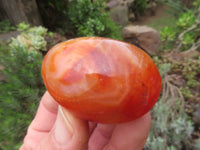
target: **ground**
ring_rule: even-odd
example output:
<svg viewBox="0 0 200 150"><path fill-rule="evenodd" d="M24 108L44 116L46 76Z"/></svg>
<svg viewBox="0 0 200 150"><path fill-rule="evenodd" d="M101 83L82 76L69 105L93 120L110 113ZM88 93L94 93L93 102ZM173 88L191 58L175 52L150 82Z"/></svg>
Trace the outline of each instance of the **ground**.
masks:
<svg viewBox="0 0 200 150"><path fill-rule="evenodd" d="M164 4L159 4L155 9L153 14L150 12L149 11L145 13L134 22L132 23L135 25L145 25L150 26L158 30L167 25L169 25L169 23L173 23L174 21L172 20L175 20L174 16L171 15L173 14L169 12L171 12L169 6L163 5ZM170 22L168 21L171 20Z"/></svg>

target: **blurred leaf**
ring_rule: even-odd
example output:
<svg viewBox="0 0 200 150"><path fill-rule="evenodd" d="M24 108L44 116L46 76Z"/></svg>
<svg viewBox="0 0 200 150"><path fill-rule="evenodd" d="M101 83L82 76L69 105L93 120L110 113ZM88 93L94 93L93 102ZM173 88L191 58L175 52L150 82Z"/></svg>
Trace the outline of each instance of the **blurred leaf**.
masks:
<svg viewBox="0 0 200 150"><path fill-rule="evenodd" d="M167 74L171 69L171 64L169 63L163 63L165 64L161 64L159 68L159 71L162 77L166 75L167 75Z"/></svg>

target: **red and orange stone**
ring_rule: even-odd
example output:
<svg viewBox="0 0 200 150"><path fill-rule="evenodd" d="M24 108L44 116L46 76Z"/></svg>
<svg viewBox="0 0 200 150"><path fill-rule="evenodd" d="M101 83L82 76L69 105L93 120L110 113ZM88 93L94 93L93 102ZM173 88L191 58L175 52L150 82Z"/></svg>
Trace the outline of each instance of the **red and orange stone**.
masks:
<svg viewBox="0 0 200 150"><path fill-rule="evenodd" d="M161 89L161 78L159 72L152 59L143 51L139 48L133 45L124 42L106 38L92 37L86 37L69 40L58 44L51 49L44 58L42 65L42 76L47 89L54 99L61 105L79 117L84 119L101 123L118 123L130 121L142 116L150 110L156 102L159 96Z"/></svg>

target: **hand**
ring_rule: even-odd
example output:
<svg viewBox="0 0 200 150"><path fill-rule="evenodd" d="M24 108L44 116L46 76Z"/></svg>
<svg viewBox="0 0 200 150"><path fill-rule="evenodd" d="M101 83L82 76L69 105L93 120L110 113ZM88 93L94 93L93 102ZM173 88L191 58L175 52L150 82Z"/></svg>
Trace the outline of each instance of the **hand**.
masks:
<svg viewBox="0 0 200 150"><path fill-rule="evenodd" d="M149 112L140 118L131 122L120 124L98 124L93 122L89 122L78 118L57 104L47 91L43 97L41 101L36 115L34 119L28 129L27 135L25 136L24 143L20 149L21 150L30 150L34 149L41 150L141 150L143 148L149 133L151 121Z"/></svg>

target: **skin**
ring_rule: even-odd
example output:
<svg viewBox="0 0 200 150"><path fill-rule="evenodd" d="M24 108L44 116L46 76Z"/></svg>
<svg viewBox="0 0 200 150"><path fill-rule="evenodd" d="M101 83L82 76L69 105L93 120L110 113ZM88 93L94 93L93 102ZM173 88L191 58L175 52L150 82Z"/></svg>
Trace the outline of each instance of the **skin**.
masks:
<svg viewBox="0 0 200 150"><path fill-rule="evenodd" d="M27 134L24 139L24 143L19 150L34 150L32 149L41 150L47 149L50 150L142 150L148 136L150 128L151 120L150 114L148 113L137 119L133 121L121 124L99 124L80 119L75 116L65 109L58 105L56 101L52 98L47 91L42 98L36 115L34 119L30 125L28 129Z"/></svg>

